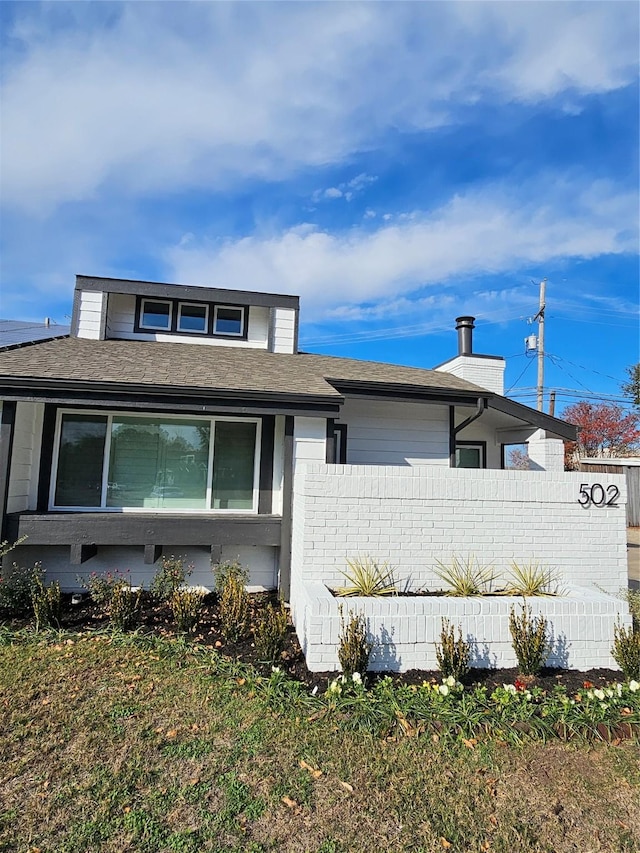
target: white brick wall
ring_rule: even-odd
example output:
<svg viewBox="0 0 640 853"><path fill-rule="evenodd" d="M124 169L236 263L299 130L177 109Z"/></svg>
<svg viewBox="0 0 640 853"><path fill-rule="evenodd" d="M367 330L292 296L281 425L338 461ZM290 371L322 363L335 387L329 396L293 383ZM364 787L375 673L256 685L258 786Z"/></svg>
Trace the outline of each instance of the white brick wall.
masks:
<svg viewBox="0 0 640 853"><path fill-rule="evenodd" d="M460 355L437 367L435 369L441 372L447 372L499 394L504 394L504 380L505 362L502 358L486 357L470 355Z"/></svg>
<svg viewBox="0 0 640 853"><path fill-rule="evenodd" d="M585 508L578 503L580 483L604 482L602 475L537 472L353 466L329 466L309 464L295 474L291 601L294 620L311 668L322 669L329 658L335 662L338 622L337 601L324 589L341 585L347 557L366 554L395 566L397 578L414 589L439 589L442 585L433 570L436 559L449 562L454 554L463 557L473 556L503 572L512 560L557 566L567 597L530 600L535 611L537 607L554 616L553 629L567 648L566 664L577 668L614 665L609 652L617 613L625 625L631 620L622 602L610 596L626 585L625 485L623 476L607 476L605 480L621 489L617 507ZM351 604L371 617L373 634L388 632L388 648L379 654L379 667L433 666L433 630L440 631L440 614L458 621L464 616L464 630L488 647L486 665L513 665L508 625L509 599L456 600L442 597L355 601ZM316 648L310 633L318 618L322 623L322 648ZM402 644L401 661L391 646ZM327 608L326 623L321 614Z"/></svg>

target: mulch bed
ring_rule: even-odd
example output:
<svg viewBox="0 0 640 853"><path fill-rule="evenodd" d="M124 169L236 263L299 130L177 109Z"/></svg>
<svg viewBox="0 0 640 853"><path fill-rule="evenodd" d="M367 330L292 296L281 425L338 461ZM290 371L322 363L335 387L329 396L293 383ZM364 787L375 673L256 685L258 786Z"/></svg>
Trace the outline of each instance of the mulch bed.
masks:
<svg viewBox="0 0 640 853"><path fill-rule="evenodd" d="M220 653L240 662L255 666L258 670L271 671L257 657L251 635L234 644L227 644L222 636L216 596L212 594L205 598L202 622L191 638L202 645L213 647ZM584 671L547 668L543 670L530 684L548 691L556 685L563 685L571 694L582 688L586 681L597 688L622 679L619 671L601 668ZM323 692L330 681L336 677L336 672L310 672L307 667L294 628L289 626L282 658L279 664L281 669L310 689L317 687L319 692ZM71 596L67 595L63 597L63 612L60 628L80 632L108 627L108 619L87 595L79 605L71 605ZM156 603L147 593L143 593L142 607L136 626L138 630L170 638L176 636L175 624L169 605ZM500 669L472 669L464 681L468 687L484 685L490 690L504 684L514 684L519 673L517 667ZM440 672L432 670L411 670L404 673L370 673L369 682L388 675L398 684L420 685L424 681L441 681ZM276 593L258 593L252 595L252 616L256 616L267 603L277 601ZM29 621L13 619L8 624L13 628L25 627Z"/></svg>

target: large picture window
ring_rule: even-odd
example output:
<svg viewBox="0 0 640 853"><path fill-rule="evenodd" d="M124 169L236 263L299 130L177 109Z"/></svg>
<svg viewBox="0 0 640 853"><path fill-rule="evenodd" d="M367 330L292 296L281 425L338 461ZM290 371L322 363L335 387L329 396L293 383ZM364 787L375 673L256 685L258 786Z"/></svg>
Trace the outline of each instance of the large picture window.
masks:
<svg viewBox="0 0 640 853"><path fill-rule="evenodd" d="M207 511L257 511L259 461L258 456L260 425L258 420L243 420L114 414L67 412L59 413L56 468L52 486L51 509L72 509Z"/></svg>

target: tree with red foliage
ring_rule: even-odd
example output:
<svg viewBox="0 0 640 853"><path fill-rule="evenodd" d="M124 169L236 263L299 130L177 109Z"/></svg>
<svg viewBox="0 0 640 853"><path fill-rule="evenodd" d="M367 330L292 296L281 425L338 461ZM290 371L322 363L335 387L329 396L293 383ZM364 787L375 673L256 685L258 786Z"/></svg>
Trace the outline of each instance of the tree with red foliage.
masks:
<svg viewBox="0 0 640 853"><path fill-rule="evenodd" d="M631 454L640 442L640 415L628 412L620 405L602 403L594 404L582 401L566 407L562 415L563 419L578 426L578 442L565 442L565 462L568 469L575 468L579 457L617 457Z"/></svg>

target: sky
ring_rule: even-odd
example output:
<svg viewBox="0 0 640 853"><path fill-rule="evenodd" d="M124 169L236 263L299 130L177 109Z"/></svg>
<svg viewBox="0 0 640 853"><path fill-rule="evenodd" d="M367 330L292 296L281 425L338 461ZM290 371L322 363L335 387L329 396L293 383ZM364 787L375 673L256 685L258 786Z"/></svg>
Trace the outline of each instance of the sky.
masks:
<svg viewBox="0 0 640 853"><path fill-rule="evenodd" d="M524 338L535 333L541 279L546 279L545 388L556 390L556 413L575 400L618 400L626 368L639 360L639 12L636 2L482 2L81 2L1 2L0 317L68 324L76 273L301 295L301 350L430 368L457 354L455 318L464 313L476 316L475 352L505 356L508 395L535 406L536 358L525 354Z"/></svg>

